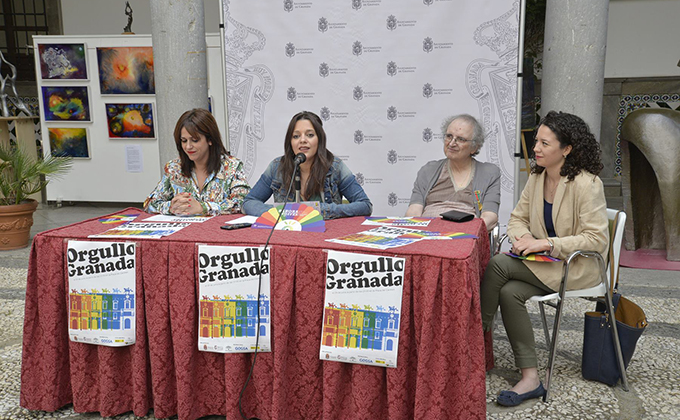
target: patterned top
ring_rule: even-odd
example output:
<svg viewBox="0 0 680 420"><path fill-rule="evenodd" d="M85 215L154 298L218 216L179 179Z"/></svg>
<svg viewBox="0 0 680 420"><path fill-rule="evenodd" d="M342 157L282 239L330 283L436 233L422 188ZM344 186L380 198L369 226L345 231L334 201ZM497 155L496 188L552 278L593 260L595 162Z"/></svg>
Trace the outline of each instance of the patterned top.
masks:
<svg viewBox="0 0 680 420"><path fill-rule="evenodd" d="M198 186L196 174L193 170L190 179L182 175L180 159L174 159L165 165L163 177L154 190L144 202L144 211L151 213L159 213L169 215L171 201L174 196L183 192L187 192L203 206L203 215L210 215L240 213L243 200L250 189L244 173L242 162L236 158L224 155L222 159L222 163L219 172L210 174L206 180L202 192Z"/></svg>

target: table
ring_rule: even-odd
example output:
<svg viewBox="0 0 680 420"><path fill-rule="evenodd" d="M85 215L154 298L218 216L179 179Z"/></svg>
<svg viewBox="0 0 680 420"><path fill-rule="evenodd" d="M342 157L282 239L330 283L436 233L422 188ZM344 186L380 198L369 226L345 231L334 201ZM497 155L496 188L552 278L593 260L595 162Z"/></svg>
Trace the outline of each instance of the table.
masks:
<svg viewBox="0 0 680 420"><path fill-rule="evenodd" d="M427 229L473 233L480 239L424 241L384 252L323 241L370 228L361 225L362 217L328 221L326 233L274 231L271 242L272 353L259 353L253 377L242 402L246 414L264 419L407 419L486 418L485 368L492 363L491 347L485 347L480 315L479 282L489 258L489 241L481 218L460 225L435 219ZM99 412L105 417L131 411L143 417L152 407L157 418L176 415L182 420L191 420L211 414L224 415L229 419L238 419L238 396L252 362L252 355L207 353L197 351L197 315L196 244L262 245L270 231L251 229L226 231L218 228L226 221L237 216L219 216L200 224L192 225L162 240L137 240L137 343L129 347L114 348L69 342L67 321L68 281L65 268L66 239L83 239L112 227L94 219L40 233L34 239L30 257L27 284L21 382L21 406L33 410L54 411L71 402L77 412ZM326 249L406 257L397 369L329 362L318 360L324 295ZM149 215L136 209L127 209L119 213L141 212L140 220Z"/></svg>

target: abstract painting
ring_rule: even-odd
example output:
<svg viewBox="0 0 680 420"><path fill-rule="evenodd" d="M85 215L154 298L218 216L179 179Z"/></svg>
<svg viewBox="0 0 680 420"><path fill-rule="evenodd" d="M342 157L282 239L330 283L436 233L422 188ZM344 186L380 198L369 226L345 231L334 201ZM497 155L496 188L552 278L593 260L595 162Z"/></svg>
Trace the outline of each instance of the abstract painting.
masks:
<svg viewBox="0 0 680 420"><path fill-rule="evenodd" d="M124 95L155 94L153 55L153 47L116 47L112 48L97 48L101 95Z"/></svg>
<svg viewBox="0 0 680 420"><path fill-rule="evenodd" d="M38 46L41 74L42 80L50 80L71 79L88 80L86 61L86 56L87 50L85 44L80 43L78 44L39 44Z"/></svg>
<svg viewBox="0 0 680 420"><path fill-rule="evenodd" d="M90 158L87 133L87 128L48 128L50 149L53 156L69 156L75 158Z"/></svg>
<svg viewBox="0 0 680 420"><path fill-rule="evenodd" d="M46 121L91 121L90 116L88 94L87 87L64 87L58 86L48 87L42 86L43 108Z"/></svg>
<svg viewBox="0 0 680 420"><path fill-rule="evenodd" d="M134 103L132 104L106 104L106 114L109 133L109 138L155 138L153 111L153 104L149 103Z"/></svg>

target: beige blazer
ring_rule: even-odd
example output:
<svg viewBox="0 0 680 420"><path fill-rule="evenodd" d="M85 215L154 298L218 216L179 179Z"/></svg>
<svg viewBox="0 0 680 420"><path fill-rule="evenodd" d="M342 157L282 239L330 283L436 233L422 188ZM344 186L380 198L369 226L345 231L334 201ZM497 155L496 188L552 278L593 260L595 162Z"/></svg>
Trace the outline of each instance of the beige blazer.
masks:
<svg viewBox="0 0 680 420"><path fill-rule="evenodd" d="M588 172L583 171L570 182L566 176L561 177L556 192L552 211L553 223L557 237L551 238L554 244L552 256L563 259L576 250L596 251L602 255L606 263L609 241L608 221L603 183L599 177ZM540 174L531 174L521 197L510 217L507 232L511 242L529 232L538 239L548 238L544 220L544 183L546 171ZM570 266L567 290L583 289L597 285L599 281L597 261L593 259L578 257ZM558 291L561 280L563 263L544 263L524 260L525 264L542 282L553 290Z"/></svg>

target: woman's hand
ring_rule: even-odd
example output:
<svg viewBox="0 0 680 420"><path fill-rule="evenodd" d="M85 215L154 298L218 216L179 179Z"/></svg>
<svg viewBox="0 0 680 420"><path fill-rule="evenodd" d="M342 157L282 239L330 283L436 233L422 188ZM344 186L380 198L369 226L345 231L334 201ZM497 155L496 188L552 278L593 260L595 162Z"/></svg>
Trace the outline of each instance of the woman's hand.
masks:
<svg viewBox="0 0 680 420"><path fill-rule="evenodd" d="M516 238L512 245L511 252L517 255L527 255L533 253L541 252L550 250L550 245L547 239L536 239L532 236L530 234L526 234L520 238Z"/></svg>
<svg viewBox="0 0 680 420"><path fill-rule="evenodd" d="M184 216L202 214L203 210L202 206L196 200L192 198L191 194L185 192L177 195L171 200L170 211L173 215Z"/></svg>

